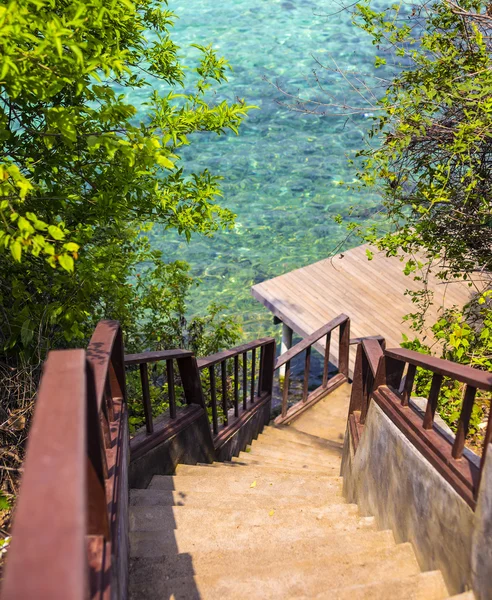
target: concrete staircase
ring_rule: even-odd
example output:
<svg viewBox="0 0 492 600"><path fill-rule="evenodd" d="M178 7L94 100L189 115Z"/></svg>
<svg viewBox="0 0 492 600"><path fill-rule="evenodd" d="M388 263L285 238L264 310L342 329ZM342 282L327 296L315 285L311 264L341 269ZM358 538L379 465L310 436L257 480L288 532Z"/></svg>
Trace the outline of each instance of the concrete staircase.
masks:
<svg viewBox="0 0 492 600"><path fill-rule="evenodd" d="M359 517L357 506L344 503L339 473L350 386L344 386L303 415L288 428L267 427L249 449L231 462L195 466L179 465L175 476L155 476L148 489L131 491L130 526L131 538L130 599L135 600L174 599L262 599L279 598L349 600L443 599L450 597L440 572L421 572L410 543L396 544L391 531L378 531L372 517ZM474 599L471 592L454 597L464 600Z"/></svg>

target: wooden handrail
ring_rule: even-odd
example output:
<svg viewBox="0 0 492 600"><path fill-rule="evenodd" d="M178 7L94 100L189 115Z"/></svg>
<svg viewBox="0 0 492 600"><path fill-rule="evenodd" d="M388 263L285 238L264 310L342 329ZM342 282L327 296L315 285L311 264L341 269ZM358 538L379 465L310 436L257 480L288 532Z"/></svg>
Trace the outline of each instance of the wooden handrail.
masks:
<svg viewBox="0 0 492 600"><path fill-rule="evenodd" d="M477 389L492 392L492 374L464 365L406 349L395 348L383 351L375 340L363 340L358 347L349 414L350 431L356 447L362 432L371 398L376 402L419 451L429 460L471 507L475 507L488 444L492 441L492 418L488 422L479 466L464 450ZM465 385L456 435L453 440L442 433L434 424L440 390L445 377ZM410 400L418 367L433 373L429 395L423 417L411 404Z"/></svg>
<svg viewBox="0 0 492 600"><path fill-rule="evenodd" d="M23 598L49 598L55 600L86 600L88 587L87 561L85 543L87 511L86 484L86 427L80 426L86 422L86 359L84 350L51 351L45 364L36 402L35 413L30 431L24 470L12 533L12 541L8 556L1 596L3 600L11 600Z"/></svg>
<svg viewBox="0 0 492 600"><path fill-rule="evenodd" d="M275 338L267 337L243 344L228 350L222 351L209 356L197 359L198 368L201 370L213 366L222 362L227 359L232 358L272 343Z"/></svg>
<svg viewBox="0 0 492 600"><path fill-rule="evenodd" d="M162 361L181 358L190 357L194 354L190 351L181 349L171 349L173 350L153 351L125 355L124 362L126 366L145 364Z"/></svg>
<svg viewBox="0 0 492 600"><path fill-rule="evenodd" d="M492 373L488 373L469 366L406 349L394 348L385 350L385 356L398 361L414 365L441 375L486 391L492 391Z"/></svg>
<svg viewBox="0 0 492 600"><path fill-rule="evenodd" d="M44 369L29 438L25 467L13 528L13 540L7 561L2 598L46 598L80 600L90 597L110 597L114 579L126 558L124 553L128 542L121 520L123 486L127 452L123 449L126 426L126 401L122 332L116 321L102 321L97 326L87 350L54 351L49 353ZM126 590L126 579L120 579L116 588Z"/></svg>
<svg viewBox="0 0 492 600"><path fill-rule="evenodd" d="M380 341L384 341L384 338L377 338L363 338L361 343L370 368L374 378L376 375L380 359L383 355L383 350Z"/></svg>
<svg viewBox="0 0 492 600"><path fill-rule="evenodd" d="M370 399L375 385L375 381L380 362L383 355L383 350L385 343L383 336L372 336L358 339L357 351L349 409L349 414L348 421L355 447L357 447L367 415Z"/></svg>
<svg viewBox="0 0 492 600"><path fill-rule="evenodd" d="M278 369L296 356L310 347L320 339L350 319L346 314L342 314L321 327L310 335L288 350L278 358L275 365L275 369Z"/></svg>
<svg viewBox="0 0 492 600"><path fill-rule="evenodd" d="M209 402L214 439L223 438L225 431L239 423L242 416L254 407L255 403L272 395L274 365L276 348L275 339L270 337L256 340L197 360L197 366L200 371L208 369L210 387L209 394ZM233 390L230 398L228 393L229 378L227 371L227 360L233 360ZM219 420L219 406L217 394L217 379L220 381L220 392L222 397L220 407L222 416ZM250 376L248 382L248 355L250 351L251 359ZM258 373L256 368L257 350L260 351ZM242 387L242 402L240 407L239 398ZM240 358L242 358L242 374L240 374ZM218 379L216 369L220 364L220 371Z"/></svg>
<svg viewBox="0 0 492 600"><path fill-rule="evenodd" d="M275 363L275 369L285 366L285 371L282 394L282 403L281 414L275 421L278 425L287 422L298 416L309 407L320 400L348 379L350 335L350 320L347 315L341 314L324 325L280 356ZM289 409L288 404L291 360L305 351L305 357L302 399ZM312 345L326 335L324 358L322 385L309 394L309 384L311 353ZM331 339L331 334L338 326L340 333L338 367L339 373L329 380L328 376Z"/></svg>

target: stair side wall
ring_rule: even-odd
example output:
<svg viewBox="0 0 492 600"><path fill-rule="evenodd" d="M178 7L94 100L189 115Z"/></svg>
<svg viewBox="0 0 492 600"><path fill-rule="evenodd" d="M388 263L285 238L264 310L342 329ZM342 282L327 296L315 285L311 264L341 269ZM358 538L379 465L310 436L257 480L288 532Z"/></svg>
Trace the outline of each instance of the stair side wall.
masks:
<svg viewBox="0 0 492 600"><path fill-rule="evenodd" d="M344 479L344 494L348 502L357 503L362 514L374 516L380 529L392 529L397 542L411 542L422 570L441 570L450 593L456 594L476 587L474 581L478 575L472 571L473 534L476 527L476 515L468 505L422 455L414 447L376 403L372 401L356 454L348 428L345 437L341 473ZM479 596L479 600L492 600L491 589ZM487 567L489 580L492 573L490 562Z"/></svg>

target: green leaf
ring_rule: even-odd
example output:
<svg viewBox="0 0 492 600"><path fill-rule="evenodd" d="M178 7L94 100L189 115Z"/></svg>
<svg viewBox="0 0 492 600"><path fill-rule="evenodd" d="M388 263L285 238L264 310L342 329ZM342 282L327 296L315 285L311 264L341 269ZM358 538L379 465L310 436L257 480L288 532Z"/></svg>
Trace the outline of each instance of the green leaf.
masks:
<svg viewBox="0 0 492 600"><path fill-rule="evenodd" d="M74 261L72 257L68 254L62 254L58 256L58 260L60 264L63 269L69 272L73 272L74 270Z"/></svg>

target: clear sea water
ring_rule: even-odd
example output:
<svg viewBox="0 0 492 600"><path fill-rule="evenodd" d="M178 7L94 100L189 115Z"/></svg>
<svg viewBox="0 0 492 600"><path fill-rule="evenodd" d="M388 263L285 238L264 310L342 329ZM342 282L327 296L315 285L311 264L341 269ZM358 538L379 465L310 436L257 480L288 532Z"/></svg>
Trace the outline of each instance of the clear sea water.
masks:
<svg viewBox="0 0 492 600"><path fill-rule="evenodd" d="M168 260L185 259L191 264L193 274L203 281L190 302L190 312L203 314L211 301L223 303L229 313L241 316L245 339L278 332L278 326L273 327L271 314L251 297L250 288L254 284L322 259L337 251L358 244L356 239L346 240L346 228L334 222L333 216L339 214L348 219L350 207L355 205L359 221L371 222L376 199L339 183L354 181L355 171L347 162L363 145L364 134L370 124L369 115L333 116L333 110L323 116L294 112L282 104L289 100L274 84L294 95L336 103L357 102L358 98L343 77L319 66L319 62L332 68L335 62L345 71L371 73L375 50L369 38L351 23L351 16L334 0L223 0L220 4L213 0L171 0L169 6L179 17L172 36L187 63L196 62L197 52L190 44L210 44L228 59L233 68L229 81L218 89L217 99L239 97L260 108L251 112L238 136L196 135L183 155L188 171L207 169L224 177L222 203L238 215L234 231L218 233L214 239L194 237L189 244L177 235L155 229L152 242L164 251ZM320 91L312 70L317 72L324 91Z"/></svg>

